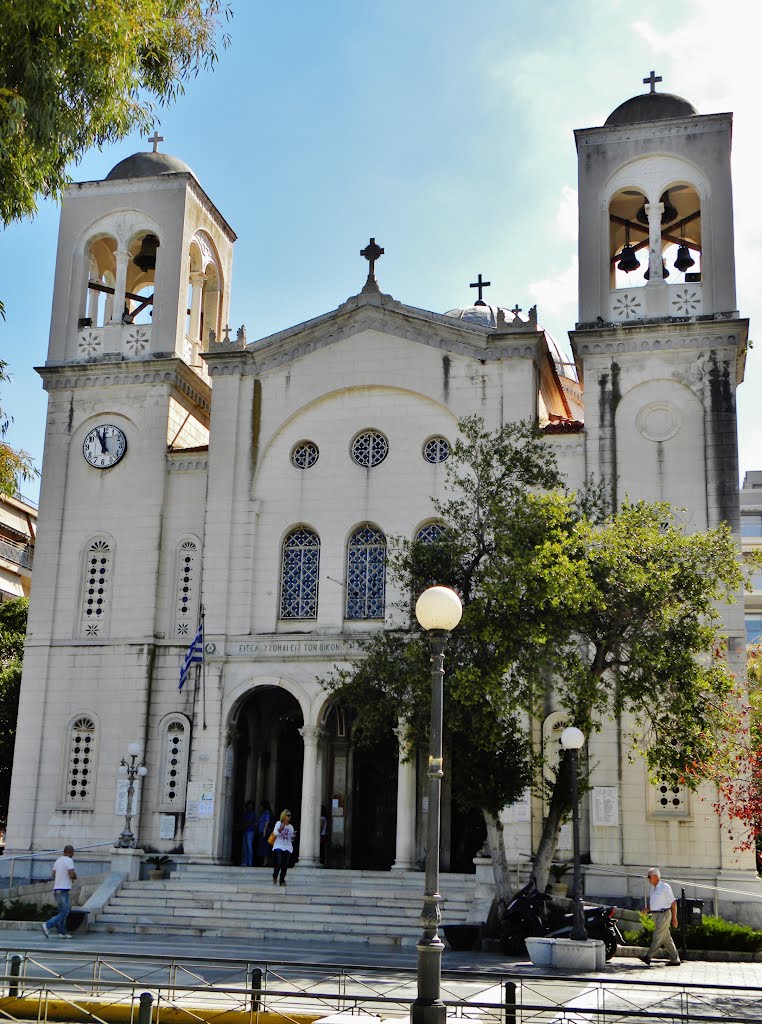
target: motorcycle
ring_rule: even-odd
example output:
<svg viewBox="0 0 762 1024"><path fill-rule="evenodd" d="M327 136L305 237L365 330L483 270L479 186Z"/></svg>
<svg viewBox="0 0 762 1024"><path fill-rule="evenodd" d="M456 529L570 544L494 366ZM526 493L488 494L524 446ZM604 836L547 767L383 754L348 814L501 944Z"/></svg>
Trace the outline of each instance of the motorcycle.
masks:
<svg viewBox="0 0 762 1024"><path fill-rule="evenodd" d="M573 924L573 913L563 914L561 925L553 928L549 923L546 906L551 898L537 889L534 877L518 892L505 909L501 922L501 944L503 952L509 955L520 955L526 952L525 939L532 937L569 937ZM591 906L584 908L585 927L589 938L603 940L607 962L614 956L617 946L625 942L614 917L617 908Z"/></svg>

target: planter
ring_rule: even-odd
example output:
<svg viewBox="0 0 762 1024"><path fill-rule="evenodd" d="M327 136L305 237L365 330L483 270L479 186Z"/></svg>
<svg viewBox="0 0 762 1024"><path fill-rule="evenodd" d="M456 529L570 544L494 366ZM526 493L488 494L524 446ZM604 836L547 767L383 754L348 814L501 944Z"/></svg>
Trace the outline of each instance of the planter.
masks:
<svg viewBox="0 0 762 1024"><path fill-rule="evenodd" d="M149 879L156 881L164 879L166 877L166 873L163 868L158 868L150 871L148 874Z"/></svg>
<svg viewBox="0 0 762 1024"><path fill-rule="evenodd" d="M481 937L482 926L474 924L453 924L443 926L442 931L450 947L455 951L470 951L476 949Z"/></svg>
<svg viewBox="0 0 762 1024"><path fill-rule="evenodd" d="M565 898L568 894L568 884L556 882L550 885L550 894L555 897Z"/></svg>

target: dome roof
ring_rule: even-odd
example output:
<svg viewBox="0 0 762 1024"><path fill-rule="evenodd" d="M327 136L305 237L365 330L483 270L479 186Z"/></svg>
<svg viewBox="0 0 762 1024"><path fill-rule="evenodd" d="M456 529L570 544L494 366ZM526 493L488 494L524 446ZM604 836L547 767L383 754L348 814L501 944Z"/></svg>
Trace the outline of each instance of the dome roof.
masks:
<svg viewBox="0 0 762 1024"><path fill-rule="evenodd" d="M497 326L497 314L499 308L486 303L482 303L454 309L447 311L444 315L482 326L494 328ZM506 322L511 324L515 315L509 310L503 309Z"/></svg>
<svg viewBox="0 0 762 1024"><path fill-rule="evenodd" d="M174 173L193 173L190 167L179 159L163 152L149 152L136 153L122 160L113 167L104 180L113 180L142 177L148 177Z"/></svg>
<svg viewBox="0 0 762 1024"><path fill-rule="evenodd" d="M696 108L687 100L674 94L655 92L649 92L631 98L619 105L609 116L605 122L605 126L616 126L664 119L692 117L698 114Z"/></svg>

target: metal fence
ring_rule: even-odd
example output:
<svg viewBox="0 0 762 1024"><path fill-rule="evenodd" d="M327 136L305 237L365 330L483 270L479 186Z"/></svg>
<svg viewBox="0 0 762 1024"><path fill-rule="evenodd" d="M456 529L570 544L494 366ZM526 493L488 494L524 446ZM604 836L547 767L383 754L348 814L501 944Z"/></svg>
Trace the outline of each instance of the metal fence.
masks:
<svg viewBox="0 0 762 1024"><path fill-rule="evenodd" d="M407 1019L416 991L416 970L386 967L315 964L271 960L156 956L151 954L108 954L52 948L41 951L5 954L0 1016L5 1020L87 1019L108 1024L116 1019L143 1024L159 1024L168 1011L181 1011L187 1022L212 1022L220 1016L241 1022L254 1021L261 1012L278 1013L286 1019L326 1016L337 1012L374 1014L382 1018ZM512 972L444 971L441 992L450 1017L494 1024L528 1024L658 1022L668 1024L743 1024L762 1020L762 987L749 988L629 979L623 974L601 978L531 974L519 968Z"/></svg>

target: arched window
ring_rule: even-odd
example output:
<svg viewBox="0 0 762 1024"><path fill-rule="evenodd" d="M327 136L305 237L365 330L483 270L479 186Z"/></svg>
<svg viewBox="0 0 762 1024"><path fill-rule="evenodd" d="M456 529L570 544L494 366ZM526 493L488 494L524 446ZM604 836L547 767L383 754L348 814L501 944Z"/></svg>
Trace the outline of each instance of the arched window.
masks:
<svg viewBox="0 0 762 1024"><path fill-rule="evenodd" d="M355 530L349 539L347 551L346 598L346 619L375 619L384 617L385 609L385 582L386 540L384 534L374 527L367 524Z"/></svg>
<svg viewBox="0 0 762 1024"><path fill-rule="evenodd" d="M426 544L436 543L442 537L446 530L445 524L438 522L430 522L421 527L416 534L415 541Z"/></svg>
<svg viewBox="0 0 762 1024"><path fill-rule="evenodd" d="M86 546L83 578L84 582L80 618L80 636L93 638L106 636L108 631L113 562L113 553L110 541L102 537L91 540Z"/></svg>
<svg viewBox="0 0 762 1024"><path fill-rule="evenodd" d="M176 715L162 722L161 753L161 791L159 797L159 811L179 813L185 810L190 732L190 724L184 716Z"/></svg>
<svg viewBox="0 0 762 1024"><path fill-rule="evenodd" d="M81 715L74 718L68 728L63 798L63 806L67 808L90 810L93 808L96 773L97 735L96 724L90 716Z"/></svg>
<svg viewBox="0 0 762 1024"><path fill-rule="evenodd" d="M201 558L198 542L192 538L186 538L181 541L178 547L176 563L176 580L174 610L174 626L172 634L175 638L185 638L195 635L197 624L200 590L200 576Z"/></svg>
<svg viewBox="0 0 762 1024"><path fill-rule="evenodd" d="M282 553L280 617L286 619L317 619L320 551L320 542L316 533L305 527L298 527L290 532L284 539Z"/></svg>

